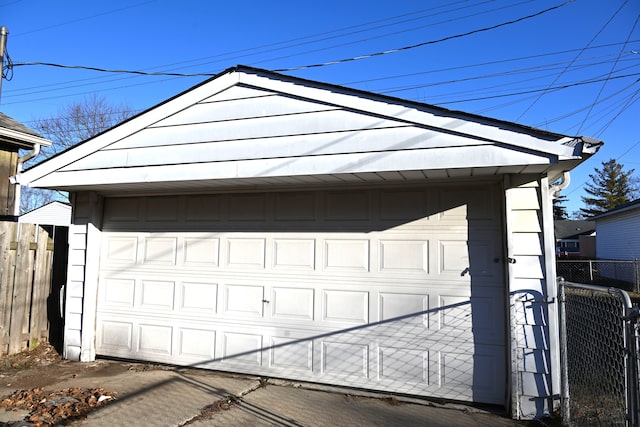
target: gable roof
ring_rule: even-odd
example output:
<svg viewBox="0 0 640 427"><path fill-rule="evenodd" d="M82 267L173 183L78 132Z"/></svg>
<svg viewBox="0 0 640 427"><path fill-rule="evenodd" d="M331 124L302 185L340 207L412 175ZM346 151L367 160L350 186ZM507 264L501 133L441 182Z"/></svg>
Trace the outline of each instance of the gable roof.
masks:
<svg viewBox="0 0 640 427"><path fill-rule="evenodd" d="M25 213L18 218L18 222L25 223L45 225L70 226L71 222L71 215L72 209L70 204L58 201L54 201Z"/></svg>
<svg viewBox="0 0 640 427"><path fill-rule="evenodd" d="M578 239L579 236L592 234L596 229L596 225L594 221L586 220L554 220L554 230L556 239Z"/></svg>
<svg viewBox="0 0 640 427"><path fill-rule="evenodd" d="M19 148L32 149L35 144L47 146L51 145L51 142L33 130L15 120L1 112L0 113L0 143L8 144Z"/></svg>
<svg viewBox="0 0 640 427"><path fill-rule="evenodd" d="M631 211L636 209L640 209L640 198L635 200L627 203L616 207L593 217L591 219L595 221L615 215Z"/></svg>
<svg viewBox="0 0 640 427"><path fill-rule="evenodd" d="M459 176L488 176L506 173L548 173L552 179L571 169L596 152L602 143L586 137L571 137L502 121L377 94L298 78L244 66L236 66L20 174L15 180L25 185L66 190L94 190L102 193L199 190L242 185L304 184L351 181L355 182L444 178Z"/></svg>

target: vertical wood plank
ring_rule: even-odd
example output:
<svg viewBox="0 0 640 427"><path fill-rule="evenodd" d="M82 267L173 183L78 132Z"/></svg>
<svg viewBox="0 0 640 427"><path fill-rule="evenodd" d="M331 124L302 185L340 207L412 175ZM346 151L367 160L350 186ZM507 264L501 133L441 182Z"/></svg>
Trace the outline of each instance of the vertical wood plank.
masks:
<svg viewBox="0 0 640 427"><path fill-rule="evenodd" d="M29 246L33 236L33 231L34 227L29 224L18 224L18 241L15 266L15 281L13 291L10 332L9 353L13 354L22 350L25 337L25 332L28 334L30 299L31 301L31 293L33 258Z"/></svg>
<svg viewBox="0 0 640 427"><path fill-rule="evenodd" d="M34 345L49 337L48 300L51 290L51 282L53 255L53 244L49 243L50 237L46 229L32 224L21 224L9 221L0 221L0 354L12 354L22 351L27 343Z"/></svg>
<svg viewBox="0 0 640 427"><path fill-rule="evenodd" d="M43 228L38 226L35 232L37 239L37 247L35 253L35 265L33 281L33 294L31 302L31 315L29 331L30 341L30 345L32 346L48 336L47 299L50 293L52 258L53 250L48 250L50 237L47 231Z"/></svg>
<svg viewBox="0 0 640 427"><path fill-rule="evenodd" d="M13 222L0 222L0 353L4 354L8 352L8 348L10 336L11 312L13 289L14 280L13 275L15 264L15 257L16 251L11 249L11 242L16 240L16 235L17 223Z"/></svg>

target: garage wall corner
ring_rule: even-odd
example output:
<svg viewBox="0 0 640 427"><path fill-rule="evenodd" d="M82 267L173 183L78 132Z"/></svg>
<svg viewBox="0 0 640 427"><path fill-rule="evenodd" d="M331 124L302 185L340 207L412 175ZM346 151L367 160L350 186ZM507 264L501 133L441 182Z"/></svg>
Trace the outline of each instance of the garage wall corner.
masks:
<svg viewBox="0 0 640 427"><path fill-rule="evenodd" d="M543 196L539 177L532 179L521 180L506 190L506 212L508 247L508 268L509 282L512 371L512 412L514 417L520 419L540 418L549 415L552 410L552 366L551 368L549 313L548 307L547 270L545 266Z"/></svg>
<svg viewBox="0 0 640 427"><path fill-rule="evenodd" d="M98 275L97 277L100 242L100 232L102 213L102 198L94 193L72 193L70 197L72 208L72 224L69 230L69 255L65 307L65 324L63 358L71 360L82 361L91 361L95 359L95 315Z"/></svg>

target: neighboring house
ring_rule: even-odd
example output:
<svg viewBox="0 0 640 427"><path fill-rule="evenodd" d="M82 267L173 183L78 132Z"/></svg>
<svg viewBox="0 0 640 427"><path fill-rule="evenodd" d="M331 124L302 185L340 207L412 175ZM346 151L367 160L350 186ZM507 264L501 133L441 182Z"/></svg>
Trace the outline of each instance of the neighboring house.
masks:
<svg viewBox="0 0 640 427"><path fill-rule="evenodd" d="M575 258L580 259L591 258L595 258L595 222L584 220L555 220L554 224L556 243L556 253L559 258Z"/></svg>
<svg viewBox="0 0 640 427"><path fill-rule="evenodd" d="M71 213L72 209L70 204L57 201L54 201L33 210L22 215L18 218L18 222L42 225L64 226L69 227L71 224Z"/></svg>
<svg viewBox="0 0 640 427"><path fill-rule="evenodd" d="M592 220L595 221L597 233L596 242L596 254L598 259L621 260L629 260L640 259L640 199L627 203L593 217Z"/></svg>
<svg viewBox="0 0 640 427"><path fill-rule="evenodd" d="M517 419L549 415L560 392L560 375L556 291L552 197L559 187L549 186L598 150L602 142L582 137L570 137L507 122L239 65L15 177L23 185L69 191L73 207L66 303L65 357L89 361L100 355L161 362L455 400L504 405Z"/></svg>
<svg viewBox="0 0 640 427"><path fill-rule="evenodd" d="M10 183L9 178L19 173L24 162L38 154L41 146L50 146L51 142L32 130L8 116L0 112L0 219L9 219L14 220L19 213L20 199L20 187ZM18 155L21 149L30 150L27 154L21 157Z"/></svg>
<svg viewBox="0 0 640 427"><path fill-rule="evenodd" d="M628 261L640 259L640 199L633 201L600 214L592 218L596 224L596 257L601 260L619 260ZM637 283L637 264L610 263L606 269L605 264L601 264L600 275L606 277L630 283Z"/></svg>

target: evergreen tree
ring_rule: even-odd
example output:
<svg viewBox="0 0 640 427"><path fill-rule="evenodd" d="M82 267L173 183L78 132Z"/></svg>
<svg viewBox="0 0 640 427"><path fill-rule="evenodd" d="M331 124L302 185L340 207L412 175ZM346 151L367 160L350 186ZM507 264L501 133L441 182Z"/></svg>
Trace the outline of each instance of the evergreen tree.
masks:
<svg viewBox="0 0 640 427"><path fill-rule="evenodd" d="M586 183L585 190L589 196L582 196L582 200L585 206L579 210L587 217L591 217L629 202L633 199L638 190L637 181L633 176L634 169L627 171L623 170L624 166L613 159L606 162L602 162L602 169L595 168L594 173L589 175L591 182Z"/></svg>
<svg viewBox="0 0 640 427"><path fill-rule="evenodd" d="M562 195L553 199L553 214L554 220L566 220L569 216L566 209L564 205L568 200L566 196Z"/></svg>

